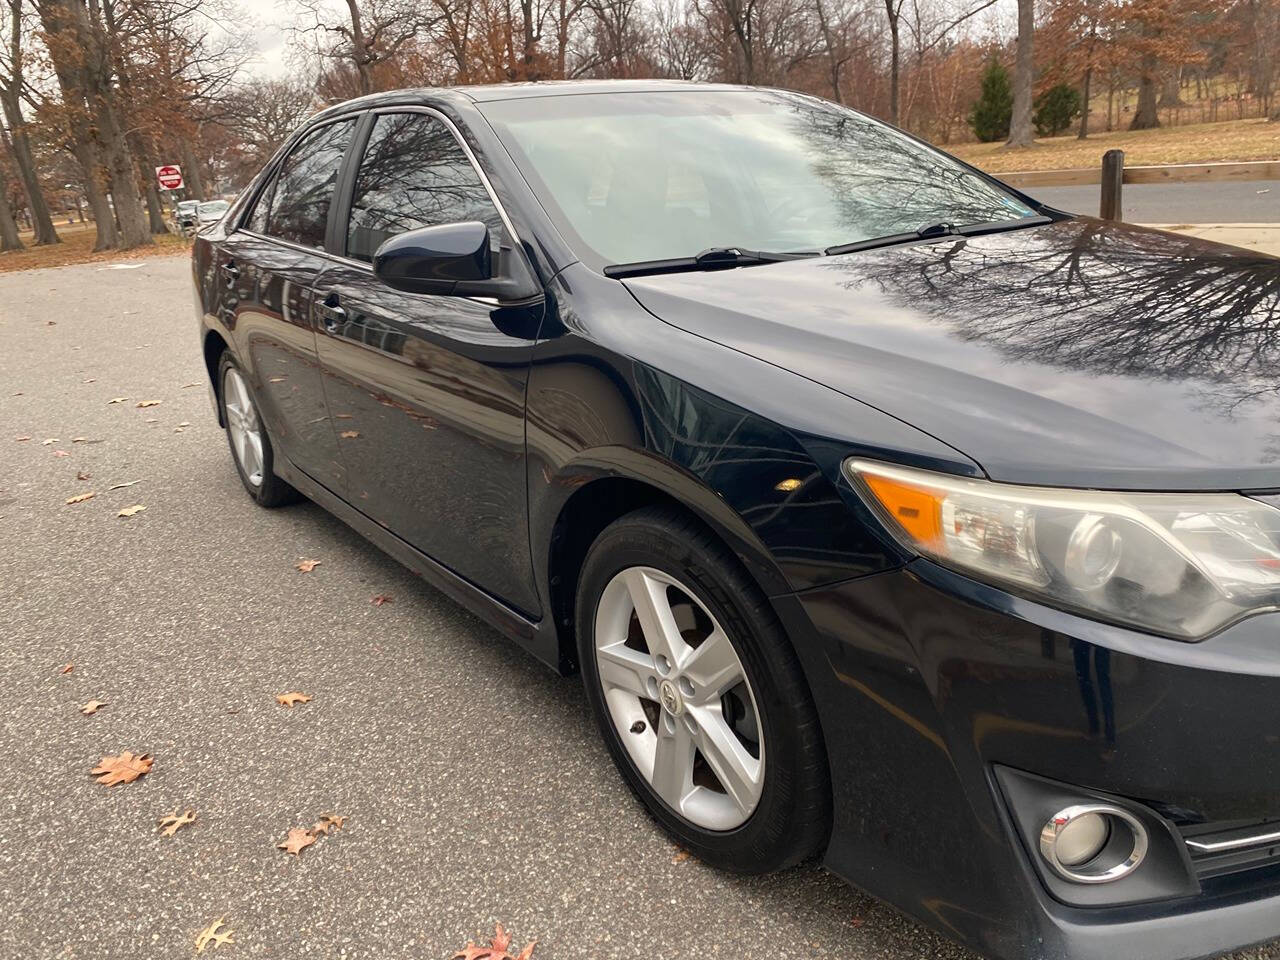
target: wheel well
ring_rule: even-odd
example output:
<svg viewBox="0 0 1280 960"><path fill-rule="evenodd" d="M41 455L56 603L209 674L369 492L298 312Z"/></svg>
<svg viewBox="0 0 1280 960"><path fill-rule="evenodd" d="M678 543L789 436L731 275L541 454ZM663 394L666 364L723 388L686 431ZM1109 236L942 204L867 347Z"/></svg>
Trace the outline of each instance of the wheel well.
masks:
<svg viewBox="0 0 1280 960"><path fill-rule="evenodd" d="M227 343L218 332L210 330L205 336L203 346L204 359L211 384L216 396L218 389L218 368L222 353L229 348ZM221 407L219 403L217 415L221 426L222 420Z"/></svg>

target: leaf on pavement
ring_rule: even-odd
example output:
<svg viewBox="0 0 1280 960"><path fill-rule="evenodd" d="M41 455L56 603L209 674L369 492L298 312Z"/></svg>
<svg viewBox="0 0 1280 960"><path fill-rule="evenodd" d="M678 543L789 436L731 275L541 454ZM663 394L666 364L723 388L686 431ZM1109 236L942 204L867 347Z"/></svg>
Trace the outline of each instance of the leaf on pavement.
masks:
<svg viewBox="0 0 1280 960"><path fill-rule="evenodd" d="M82 384L90 384L96 382L96 378L87 378L82 380Z"/></svg>
<svg viewBox="0 0 1280 960"><path fill-rule="evenodd" d="M53 451L53 456L58 457L68 457L69 453L66 451L60 449Z"/></svg>
<svg viewBox="0 0 1280 960"><path fill-rule="evenodd" d="M69 498L66 500L66 504L70 505L84 502L96 496L96 491L90 491L88 492L82 493Z"/></svg>
<svg viewBox="0 0 1280 960"><path fill-rule="evenodd" d="M162 817L158 822L158 831L167 837L171 837L182 827L195 821L196 813L194 809L188 809L180 813L178 812Z"/></svg>
<svg viewBox="0 0 1280 960"><path fill-rule="evenodd" d="M371 603L376 606L380 606L393 601L393 596L388 594L378 594L371 599Z"/></svg>
<svg viewBox="0 0 1280 960"><path fill-rule="evenodd" d="M321 561L316 559L305 559L296 564L296 569L303 573L310 573L315 567L321 563Z"/></svg>
<svg viewBox="0 0 1280 960"><path fill-rule="evenodd" d="M690 851L678 847L676 854L673 856L672 863L675 864L679 864L687 861L690 857Z"/></svg>
<svg viewBox="0 0 1280 960"><path fill-rule="evenodd" d="M348 439L354 438L358 438L360 435L358 431L351 430L347 430L340 433L340 437Z"/></svg>
<svg viewBox="0 0 1280 960"><path fill-rule="evenodd" d="M143 401L139 401L136 405L137 408L147 408L157 406L163 402L159 400L147 400Z"/></svg>
<svg viewBox="0 0 1280 960"><path fill-rule="evenodd" d="M224 918L219 918L208 927L201 931L197 936L195 943L196 953L204 952L205 947L211 944L215 946L233 943L232 936L235 930L226 930L219 933L219 928L224 926Z"/></svg>
<svg viewBox="0 0 1280 960"><path fill-rule="evenodd" d="M183 389L195 387L200 384L197 382L188 382L190 383L183 384L180 389Z"/></svg>
<svg viewBox="0 0 1280 960"><path fill-rule="evenodd" d="M91 475L85 471L78 471L76 477L77 481L85 481L91 479Z"/></svg>
<svg viewBox="0 0 1280 960"><path fill-rule="evenodd" d="M82 436L78 437L72 439L72 443L79 443L86 442L88 438Z"/></svg>
<svg viewBox="0 0 1280 960"><path fill-rule="evenodd" d="M537 942L535 940L526 945L517 956L508 952L511 942L511 937L500 924L495 924L495 933L488 946L478 946L470 941L464 949L454 954L449 960L530 960Z"/></svg>
<svg viewBox="0 0 1280 960"><path fill-rule="evenodd" d="M278 704L291 709L296 703L306 703L312 700L312 696L299 692L293 691L275 696Z"/></svg>
<svg viewBox="0 0 1280 960"><path fill-rule="evenodd" d="M315 842L316 838L312 831L304 828L296 827L290 829L284 842L277 844L277 848L295 856L299 856L301 851Z"/></svg>
<svg viewBox="0 0 1280 960"><path fill-rule="evenodd" d="M312 832L316 835L327 835L333 830L341 830L348 816L343 815L323 814L318 822L313 825Z"/></svg>
<svg viewBox="0 0 1280 960"><path fill-rule="evenodd" d="M273 383L285 382L288 378L285 376L277 376L269 378L268 382Z"/></svg>
<svg viewBox="0 0 1280 960"><path fill-rule="evenodd" d="M79 708L81 713L86 716L95 714L100 708L108 704L107 702L94 699L89 701Z"/></svg>
<svg viewBox="0 0 1280 960"><path fill-rule="evenodd" d="M20 435L15 438L15 442L23 442L31 440L33 438L29 435Z"/></svg>
<svg viewBox="0 0 1280 960"><path fill-rule="evenodd" d="M113 398L107 401L108 405L122 403L127 401L131 398L127 397L116 397L118 398Z"/></svg>
<svg viewBox="0 0 1280 960"><path fill-rule="evenodd" d="M48 446L60 441L59 438L48 438L42 441L42 445Z"/></svg>
<svg viewBox="0 0 1280 960"><path fill-rule="evenodd" d="M149 754L137 755L125 750L121 755L104 757L99 765L91 771L90 775L97 778L97 782L111 787L120 784L131 783L151 770L153 760Z"/></svg>
<svg viewBox="0 0 1280 960"><path fill-rule="evenodd" d="M59 671L60 675L65 675L71 673L74 668L74 663L67 663Z"/></svg>
<svg viewBox="0 0 1280 960"><path fill-rule="evenodd" d="M125 482L115 484L109 487L109 491L129 487L141 482L143 480L137 480L133 481Z"/></svg>
<svg viewBox="0 0 1280 960"><path fill-rule="evenodd" d="M119 511L116 516L126 518L131 517L146 509L145 505L137 504L125 508Z"/></svg>

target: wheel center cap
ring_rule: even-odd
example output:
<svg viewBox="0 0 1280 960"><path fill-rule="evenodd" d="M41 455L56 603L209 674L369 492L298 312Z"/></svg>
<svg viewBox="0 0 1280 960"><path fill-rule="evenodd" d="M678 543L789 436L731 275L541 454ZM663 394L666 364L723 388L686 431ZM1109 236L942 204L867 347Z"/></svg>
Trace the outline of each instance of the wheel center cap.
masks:
<svg viewBox="0 0 1280 960"><path fill-rule="evenodd" d="M675 684L669 680L664 680L659 687L659 698L664 709L673 716L679 716L684 710L683 698Z"/></svg>

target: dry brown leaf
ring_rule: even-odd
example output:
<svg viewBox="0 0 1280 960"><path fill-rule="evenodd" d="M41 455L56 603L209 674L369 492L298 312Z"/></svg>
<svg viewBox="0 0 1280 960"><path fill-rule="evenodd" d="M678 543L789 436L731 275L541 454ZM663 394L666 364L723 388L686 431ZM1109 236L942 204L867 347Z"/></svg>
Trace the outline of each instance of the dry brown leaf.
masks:
<svg viewBox="0 0 1280 960"><path fill-rule="evenodd" d="M269 378L268 382L273 383L285 382L288 378L285 376L277 376Z"/></svg>
<svg viewBox="0 0 1280 960"><path fill-rule="evenodd" d="M537 941L532 941L517 955L513 955L508 952L511 942L511 937L500 924L495 924L495 933L488 946L478 946L470 941L465 948L452 956L449 960L530 960Z"/></svg>
<svg viewBox="0 0 1280 960"><path fill-rule="evenodd" d="M88 438L82 436L78 437L72 439L72 443L79 443L86 442Z"/></svg>
<svg viewBox="0 0 1280 960"><path fill-rule="evenodd" d="M334 419L339 419L346 420L353 419L353 415L344 413L342 414L336 414Z"/></svg>
<svg viewBox="0 0 1280 960"><path fill-rule="evenodd" d="M375 595L371 600L371 603L376 606L380 606L393 601L393 596L386 594Z"/></svg>
<svg viewBox="0 0 1280 960"><path fill-rule="evenodd" d="M82 384L88 384L96 382L96 378L88 378L82 380Z"/></svg>
<svg viewBox="0 0 1280 960"><path fill-rule="evenodd" d="M109 704L107 702L94 699L89 701L79 708L80 712L86 716L94 714L102 707Z"/></svg>
<svg viewBox="0 0 1280 960"><path fill-rule="evenodd" d="M310 573L315 567L321 563L321 560L311 559L305 559L296 564L296 569L303 573Z"/></svg>
<svg viewBox="0 0 1280 960"><path fill-rule="evenodd" d="M145 505L137 504L125 508L119 511L116 516L126 518L131 517L146 509Z"/></svg>
<svg viewBox="0 0 1280 960"><path fill-rule="evenodd" d="M131 398L127 397L116 397L118 398L113 398L107 401L108 405L122 403L127 401Z"/></svg>
<svg viewBox="0 0 1280 960"><path fill-rule="evenodd" d="M136 408L147 408L157 406L163 402L159 400L144 400L146 401L141 401L136 404Z"/></svg>
<svg viewBox="0 0 1280 960"><path fill-rule="evenodd" d="M360 435L358 431L351 430L347 430L340 433L340 437L345 439L358 438Z"/></svg>
<svg viewBox="0 0 1280 960"><path fill-rule="evenodd" d="M295 856L299 856L301 851L315 842L316 837L312 831L304 828L296 827L290 829L284 842L277 844L277 848Z"/></svg>
<svg viewBox="0 0 1280 960"><path fill-rule="evenodd" d="M59 438L48 438L42 441L42 445L48 446L54 443L59 442Z"/></svg>
<svg viewBox="0 0 1280 960"><path fill-rule="evenodd" d="M678 849L672 860L672 864L679 864L687 861L690 857L689 851L682 849Z"/></svg>
<svg viewBox="0 0 1280 960"><path fill-rule="evenodd" d="M181 385L180 389L183 389L195 387L200 384L197 382L192 382Z"/></svg>
<svg viewBox="0 0 1280 960"><path fill-rule="evenodd" d="M219 928L224 926L224 918L220 918L202 931L197 936L195 943L196 952L200 953L210 944L216 946L233 943L232 936L235 930L227 930L219 933Z"/></svg>
<svg viewBox="0 0 1280 960"><path fill-rule="evenodd" d="M85 481L91 479L91 475L87 472L83 471L78 471L76 477L77 481Z"/></svg>
<svg viewBox="0 0 1280 960"><path fill-rule="evenodd" d="M69 453L66 451L60 449L53 451L53 456L58 457L68 457Z"/></svg>
<svg viewBox="0 0 1280 960"><path fill-rule="evenodd" d="M32 439L30 435L22 435L16 437L15 440L17 442L23 442L28 441Z"/></svg>
<svg viewBox="0 0 1280 960"><path fill-rule="evenodd" d="M296 703L306 703L312 700L312 696L299 692L294 691L275 696L279 705L291 709Z"/></svg>
<svg viewBox="0 0 1280 960"><path fill-rule="evenodd" d="M196 813L194 809L188 809L180 813L178 812L162 817L158 822L158 831L167 837L171 837L182 827L195 821Z"/></svg>
<svg viewBox="0 0 1280 960"><path fill-rule="evenodd" d="M97 778L97 782L111 787L119 784L130 783L150 771L153 761L149 754L136 755L126 750L122 755L103 757L100 765L91 771L90 775Z"/></svg>
<svg viewBox="0 0 1280 960"><path fill-rule="evenodd" d="M190 426L190 422L186 421L181 421L177 426L180 428L185 428Z"/></svg>
<svg viewBox="0 0 1280 960"><path fill-rule="evenodd" d="M132 486L142 482L142 479L133 481L118 483L113 485L108 488L111 491Z"/></svg>
<svg viewBox="0 0 1280 960"><path fill-rule="evenodd" d="M317 835L327 835L333 830L341 830L345 822L348 817L343 815L324 814L317 823L313 825L312 832Z"/></svg>
<svg viewBox="0 0 1280 960"><path fill-rule="evenodd" d="M65 675L71 673L74 668L74 663L67 663L59 671L60 675Z"/></svg>
<svg viewBox="0 0 1280 960"><path fill-rule="evenodd" d="M67 505L70 505L84 502L96 496L96 491L90 491L88 492L82 493L69 498L65 501Z"/></svg>

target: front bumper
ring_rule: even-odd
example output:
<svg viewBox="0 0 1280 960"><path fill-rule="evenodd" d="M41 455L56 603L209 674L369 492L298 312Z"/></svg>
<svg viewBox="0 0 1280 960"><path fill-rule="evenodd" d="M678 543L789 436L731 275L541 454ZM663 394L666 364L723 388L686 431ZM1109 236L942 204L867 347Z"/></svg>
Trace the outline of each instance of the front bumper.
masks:
<svg viewBox="0 0 1280 960"><path fill-rule="evenodd" d="M1253 617L1199 643L1179 642L1085 620L971 581L923 560L904 569L784 597L776 602L809 676L827 736L835 795L835 822L826 862L853 883L993 957L1087 960L1201 958L1280 935L1280 844L1207 854L1221 840L1279 831L1280 795L1280 613ZM1003 767L1118 800L1167 828L1162 863L1180 882L1149 888L1121 904L1108 903L1106 890L1083 907L1044 876L1036 852L1015 829L1011 801L995 773Z"/></svg>

